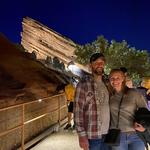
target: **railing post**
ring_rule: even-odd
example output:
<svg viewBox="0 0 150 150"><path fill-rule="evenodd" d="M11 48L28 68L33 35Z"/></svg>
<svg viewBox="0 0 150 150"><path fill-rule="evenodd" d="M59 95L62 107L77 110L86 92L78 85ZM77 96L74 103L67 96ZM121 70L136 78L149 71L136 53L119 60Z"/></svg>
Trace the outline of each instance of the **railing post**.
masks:
<svg viewBox="0 0 150 150"><path fill-rule="evenodd" d="M24 113L25 107L24 103L22 106L22 143L21 141L22 144L21 149L24 150L25 150L24 147L24 117L25 111Z"/></svg>
<svg viewBox="0 0 150 150"><path fill-rule="evenodd" d="M60 117L61 113L61 109L60 96L58 98L58 108L59 106L58 111L58 117L59 125L60 127L61 118L60 120L61 115Z"/></svg>

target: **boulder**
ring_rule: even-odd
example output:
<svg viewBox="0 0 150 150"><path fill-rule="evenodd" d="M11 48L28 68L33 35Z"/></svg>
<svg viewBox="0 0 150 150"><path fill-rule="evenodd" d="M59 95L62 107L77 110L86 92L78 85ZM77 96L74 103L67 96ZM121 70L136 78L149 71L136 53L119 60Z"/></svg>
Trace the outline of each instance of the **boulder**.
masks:
<svg viewBox="0 0 150 150"><path fill-rule="evenodd" d="M31 57L30 57L29 53L21 51L12 43L5 37L1 34L0 35L0 108L11 105L18 104L22 103L39 99L57 94L58 94L57 87L63 84L67 84L67 79L68 77L62 73L58 72L55 70L49 69L47 68L42 64Z"/></svg>

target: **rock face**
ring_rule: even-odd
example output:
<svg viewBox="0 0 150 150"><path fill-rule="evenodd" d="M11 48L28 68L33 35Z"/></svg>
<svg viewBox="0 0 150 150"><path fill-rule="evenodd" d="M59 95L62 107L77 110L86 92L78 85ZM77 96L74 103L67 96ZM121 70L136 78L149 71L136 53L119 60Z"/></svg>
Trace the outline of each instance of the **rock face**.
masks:
<svg viewBox="0 0 150 150"><path fill-rule="evenodd" d="M28 17L27 17L23 19L22 25L23 31L21 35L22 37L21 43L25 49L29 51L30 53L34 51L37 55L37 58L40 59L45 59L47 55L48 56L54 57L56 56L62 61L65 63L69 63L71 59L72 55L73 56L75 55L73 53L76 47L76 44L72 41L71 40L64 37L51 29L32 19Z"/></svg>
<svg viewBox="0 0 150 150"><path fill-rule="evenodd" d="M58 57L60 61L61 61L66 65L70 62L74 60L76 56L75 57L74 52L76 48L76 44L71 40L63 36L44 25L35 20L32 19L28 17L27 17L23 19L22 25L23 31L21 34L22 37L21 42L22 46L29 52L31 53L34 52L36 53L37 59L46 59L48 55L49 56L52 58L54 57ZM74 63L81 69L87 71L87 67L81 65L77 63Z"/></svg>
<svg viewBox="0 0 150 150"><path fill-rule="evenodd" d="M0 108L10 105L21 103L49 96L57 94L56 88L67 81L67 77L64 75L60 73L53 70L49 70L42 65L42 64L35 60L34 60L30 58L28 53L22 52L19 50L2 35L0 33Z"/></svg>

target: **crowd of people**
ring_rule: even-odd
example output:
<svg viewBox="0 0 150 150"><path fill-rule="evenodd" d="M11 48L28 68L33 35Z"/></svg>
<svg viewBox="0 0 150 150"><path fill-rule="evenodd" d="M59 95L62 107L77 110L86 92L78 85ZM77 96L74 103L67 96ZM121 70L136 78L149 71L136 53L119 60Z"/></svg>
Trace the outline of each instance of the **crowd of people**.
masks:
<svg viewBox="0 0 150 150"><path fill-rule="evenodd" d="M74 101L72 101L71 112L71 117L73 112L75 128L77 132L80 146L83 150L144 150L147 145L150 141L150 133L148 128L150 127L150 114L148 108L149 94L148 90L140 87L136 88L133 87L132 80L128 77L126 68L112 69L107 79L104 78L104 68L106 61L104 55L101 53L94 53L89 60L90 64L89 65L92 73L91 75L85 76L82 78L75 88L75 92L73 97ZM115 128L120 129L120 144L116 146L110 146L105 143L105 137L110 129L114 129ZM140 109L146 109L146 116L142 111L141 116L144 115L140 119L136 119L136 112ZM65 128L66 129L72 126L70 120ZM68 114L70 109L69 107L71 103L69 101L68 110ZM146 127L145 124L142 121L148 122Z"/></svg>

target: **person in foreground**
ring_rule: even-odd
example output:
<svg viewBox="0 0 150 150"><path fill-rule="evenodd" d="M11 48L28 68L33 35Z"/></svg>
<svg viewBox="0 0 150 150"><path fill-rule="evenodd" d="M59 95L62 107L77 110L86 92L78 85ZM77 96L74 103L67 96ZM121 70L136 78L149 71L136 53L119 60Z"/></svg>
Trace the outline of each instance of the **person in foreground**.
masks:
<svg viewBox="0 0 150 150"><path fill-rule="evenodd" d="M105 59L103 54L99 53L96 53L91 56L90 61L90 67L92 72L91 76L84 77L78 84L76 89L74 105L74 119L76 127L77 132L79 137L79 144L82 149L87 150L106 150L108 149L107 145L104 144L102 135L107 133L109 126L110 117L109 104L109 94L106 86L105 85L103 78L103 71L105 63Z"/></svg>
<svg viewBox="0 0 150 150"><path fill-rule="evenodd" d="M133 129L134 115L135 111L140 107L147 107L144 97L134 89L130 88L128 88L125 84L125 76L123 72L119 69L113 69L110 73L109 77L110 83L112 87L112 94L110 97L110 108L111 116L110 127L111 129L116 128L117 121L119 122L118 127L121 131L121 133L120 137L121 137L119 146L112 146L112 150L144 150L144 144L137 134L136 133L134 127ZM120 105L120 109L119 120L118 118L119 105ZM120 102L121 100L121 104Z"/></svg>

